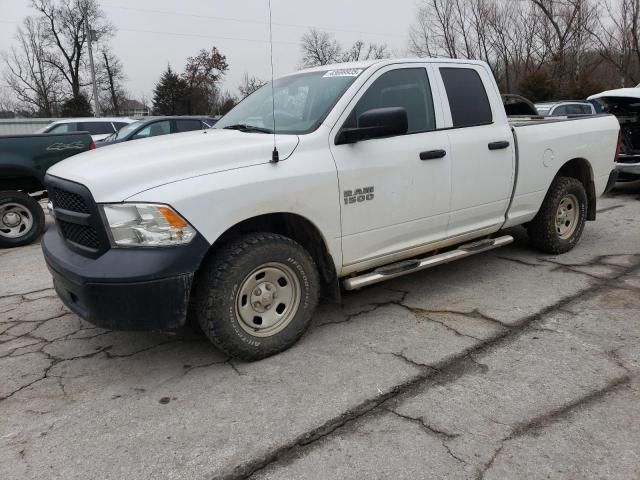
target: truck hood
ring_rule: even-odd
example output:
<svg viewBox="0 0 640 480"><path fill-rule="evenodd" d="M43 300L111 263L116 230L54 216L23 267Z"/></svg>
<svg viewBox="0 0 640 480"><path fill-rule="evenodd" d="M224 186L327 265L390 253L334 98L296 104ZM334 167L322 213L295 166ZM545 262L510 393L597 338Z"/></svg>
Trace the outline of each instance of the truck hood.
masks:
<svg viewBox="0 0 640 480"><path fill-rule="evenodd" d="M257 133L245 133L233 130L211 129L202 131L191 132L125 142L74 156L53 166L46 173L88 186L96 202L120 202L140 192L162 185L202 175L267 163L271 160L274 139L272 135ZM285 160L293 153L299 142L299 137L292 135L278 135L276 139L281 161Z"/></svg>
<svg viewBox="0 0 640 480"><path fill-rule="evenodd" d="M635 98L640 99L640 88L623 88L619 89L605 91L588 97L588 100L590 100L607 97L612 97Z"/></svg>

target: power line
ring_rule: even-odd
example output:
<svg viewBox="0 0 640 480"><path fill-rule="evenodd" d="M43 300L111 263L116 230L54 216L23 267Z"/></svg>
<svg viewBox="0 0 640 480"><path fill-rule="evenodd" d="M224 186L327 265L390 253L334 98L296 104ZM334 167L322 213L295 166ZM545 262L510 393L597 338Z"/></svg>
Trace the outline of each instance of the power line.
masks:
<svg viewBox="0 0 640 480"><path fill-rule="evenodd" d="M174 16L178 16L194 18L201 18L251 24L267 25L266 21L256 20L250 20L231 17L192 14L158 10L105 4L101 4L102 7L142 12L143 13L154 13ZM282 23L274 22L273 25L284 27L308 29L314 28L327 31L382 36L400 38L405 38L404 35L389 33L343 29L318 26L302 24L288 23Z"/></svg>
<svg viewBox="0 0 640 480"><path fill-rule="evenodd" d="M136 33L156 34L161 35L168 35L184 37L190 37L207 38L217 40L225 40L269 44L269 40L253 39L249 38L231 37L215 35L216 36L202 34L174 32L153 30L131 29L116 27L117 31ZM298 46L298 42L275 41L272 43ZM19 25L19 21L14 21L0 20L0 23Z"/></svg>
<svg viewBox="0 0 640 480"><path fill-rule="evenodd" d="M117 31L154 34L188 37L193 37L208 38L216 40L224 40L239 41L269 44L268 40L253 39L245 38L206 35L202 34L171 32L165 31L147 30L133 29L117 28ZM298 42L274 41L274 43L299 46Z"/></svg>

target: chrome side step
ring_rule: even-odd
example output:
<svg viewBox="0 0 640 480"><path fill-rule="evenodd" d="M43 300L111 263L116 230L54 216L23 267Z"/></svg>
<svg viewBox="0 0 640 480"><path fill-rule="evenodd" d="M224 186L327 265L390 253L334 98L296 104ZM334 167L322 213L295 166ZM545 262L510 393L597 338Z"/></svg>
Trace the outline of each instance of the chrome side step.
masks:
<svg viewBox="0 0 640 480"><path fill-rule="evenodd" d="M423 259L408 260L381 267L369 273L348 278L343 281L343 285L346 290L355 290L401 276L407 274L430 268L503 246L510 244L515 240L512 236L506 235L493 239L486 239L463 245L454 250L449 251L444 253L430 256Z"/></svg>

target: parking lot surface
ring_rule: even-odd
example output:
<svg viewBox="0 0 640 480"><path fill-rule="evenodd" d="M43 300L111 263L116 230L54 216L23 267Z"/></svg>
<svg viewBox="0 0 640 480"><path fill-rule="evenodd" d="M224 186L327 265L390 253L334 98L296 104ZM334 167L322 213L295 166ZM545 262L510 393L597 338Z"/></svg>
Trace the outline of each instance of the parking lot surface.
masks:
<svg viewBox="0 0 640 480"><path fill-rule="evenodd" d="M549 257L530 250L524 232L515 229L516 244L346 295L342 305L321 304L311 330L292 350L252 364L232 360L214 349L203 337L187 329L176 333L125 333L97 329L67 311L56 297L38 245L0 252L0 479L171 479L488 478L640 478L640 190L627 187L600 201L598 222L588 224L579 246L567 255Z"/></svg>

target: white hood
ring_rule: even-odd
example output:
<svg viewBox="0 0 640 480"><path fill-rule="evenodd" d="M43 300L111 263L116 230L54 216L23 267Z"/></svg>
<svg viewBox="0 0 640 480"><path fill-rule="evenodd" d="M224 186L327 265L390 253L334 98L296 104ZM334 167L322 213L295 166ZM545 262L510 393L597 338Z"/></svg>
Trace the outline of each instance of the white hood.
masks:
<svg viewBox="0 0 640 480"><path fill-rule="evenodd" d="M640 99L640 88L622 88L620 89L610 90L593 95L587 98L590 100L607 97L628 98L636 98Z"/></svg>
<svg viewBox="0 0 640 480"><path fill-rule="evenodd" d="M46 173L82 184L89 188L96 202L120 202L138 193L164 184L212 173L267 163L271 160L274 136L260 133L245 133L233 130L211 129L125 142L76 155L53 166ZM280 159L284 160L292 154L300 139L294 135L277 135L277 143Z"/></svg>

